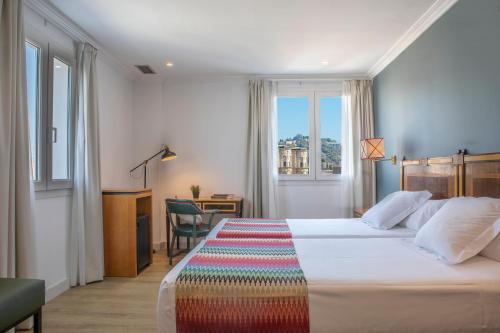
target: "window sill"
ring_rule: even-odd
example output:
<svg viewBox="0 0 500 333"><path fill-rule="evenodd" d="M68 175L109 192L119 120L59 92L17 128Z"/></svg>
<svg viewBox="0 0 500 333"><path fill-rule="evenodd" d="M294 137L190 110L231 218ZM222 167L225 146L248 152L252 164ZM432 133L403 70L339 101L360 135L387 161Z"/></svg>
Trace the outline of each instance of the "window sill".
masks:
<svg viewBox="0 0 500 333"><path fill-rule="evenodd" d="M320 179L316 180L312 179L279 179L278 182L278 186L331 186L335 186L339 184L341 179L340 177L334 177L336 178L328 179Z"/></svg>
<svg viewBox="0 0 500 333"><path fill-rule="evenodd" d="M45 190L43 190L35 191L35 199L46 199L50 198L67 197L71 196L73 192L73 189L66 189Z"/></svg>

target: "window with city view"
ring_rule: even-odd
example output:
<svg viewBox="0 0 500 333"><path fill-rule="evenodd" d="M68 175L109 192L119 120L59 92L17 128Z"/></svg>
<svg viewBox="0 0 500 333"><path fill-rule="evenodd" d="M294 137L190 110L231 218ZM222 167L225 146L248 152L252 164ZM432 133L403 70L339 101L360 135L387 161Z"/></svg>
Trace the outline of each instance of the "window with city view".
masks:
<svg viewBox="0 0 500 333"><path fill-rule="evenodd" d="M318 93L319 94L306 94L306 96L280 96L277 100L278 142L279 161L278 172L281 176L292 175L301 175L308 179L323 179L333 175L341 174L341 125L342 120L341 111L341 96L330 96Z"/></svg>
<svg viewBox="0 0 500 333"><path fill-rule="evenodd" d="M341 97L319 97L319 110L321 150L321 172L328 174L341 174L341 121L342 117L341 112Z"/></svg>
<svg viewBox="0 0 500 333"><path fill-rule="evenodd" d="M277 102L278 124L278 128L279 168L279 174L309 174L309 101L308 97L279 97Z"/></svg>

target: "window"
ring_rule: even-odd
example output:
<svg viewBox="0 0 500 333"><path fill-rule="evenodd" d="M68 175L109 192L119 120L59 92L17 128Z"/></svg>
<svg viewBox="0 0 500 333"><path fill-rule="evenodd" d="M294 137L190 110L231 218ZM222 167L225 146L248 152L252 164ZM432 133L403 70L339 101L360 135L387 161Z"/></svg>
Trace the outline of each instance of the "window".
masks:
<svg viewBox="0 0 500 333"><path fill-rule="evenodd" d="M58 50L47 43L38 43L26 40L26 69L27 93L31 151L32 177L37 190L46 190L68 188L72 187L72 161L73 153L72 136L73 130L72 126L73 114L73 64L72 57Z"/></svg>
<svg viewBox="0 0 500 333"><path fill-rule="evenodd" d="M278 148L280 159L280 163L279 174L286 175L298 174L309 175L310 171L309 166L309 153L310 149L309 130L310 123L309 100L307 96L300 96L298 97L279 97L277 101L278 125Z"/></svg>
<svg viewBox="0 0 500 333"><path fill-rule="evenodd" d="M341 137L342 115L342 101L339 93L332 92L328 93L322 92L295 92L287 94L280 94L277 99L277 125L279 164L278 171L281 179L306 180L325 180L332 179L341 174Z"/></svg>
<svg viewBox="0 0 500 333"><path fill-rule="evenodd" d="M342 101L340 96L319 96L319 127L320 149L320 159L319 170L322 175L337 175L341 174L341 142L342 109L341 105Z"/></svg>
<svg viewBox="0 0 500 333"><path fill-rule="evenodd" d="M27 85L27 97L28 115L31 151L31 165L32 179L35 181L40 181L40 130L40 72L41 52L40 48L26 41L26 63Z"/></svg>
<svg viewBox="0 0 500 333"><path fill-rule="evenodd" d="M70 143L69 136L71 105L71 67L66 63L56 57L52 57L52 75L53 79L52 92L52 111L51 120L52 158L51 163L52 179L57 180L65 180L69 179L69 169Z"/></svg>

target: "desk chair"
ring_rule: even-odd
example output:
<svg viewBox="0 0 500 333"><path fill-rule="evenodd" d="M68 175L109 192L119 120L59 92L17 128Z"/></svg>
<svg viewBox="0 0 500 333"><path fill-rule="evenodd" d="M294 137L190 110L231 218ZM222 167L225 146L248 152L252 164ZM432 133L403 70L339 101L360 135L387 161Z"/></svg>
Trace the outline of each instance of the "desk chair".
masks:
<svg viewBox="0 0 500 333"><path fill-rule="evenodd" d="M168 245L169 264L172 265L173 251L173 245L176 238L181 237L186 237L189 245L190 238L193 238L193 248L195 247L197 238L206 237L210 231L214 215L218 212L217 210L203 211L191 200L170 199L166 199L167 223L167 228L171 227L172 232L171 239L167 239ZM201 215L210 215L208 224L202 223ZM175 224L172 214L176 215ZM182 222L181 224L179 216L182 216ZM192 221L189 221L189 217L191 217ZM180 253L179 251L176 255Z"/></svg>

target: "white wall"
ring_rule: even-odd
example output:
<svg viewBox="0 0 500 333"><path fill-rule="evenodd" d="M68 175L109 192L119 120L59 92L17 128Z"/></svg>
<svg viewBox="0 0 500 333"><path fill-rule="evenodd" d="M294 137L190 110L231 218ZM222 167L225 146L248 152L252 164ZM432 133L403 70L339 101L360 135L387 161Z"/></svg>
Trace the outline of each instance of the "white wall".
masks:
<svg viewBox="0 0 500 333"><path fill-rule="evenodd" d="M175 161L160 162L158 158L148 163L148 186L153 188L155 198L154 217L154 242L156 246L165 240L165 216L163 199L173 196L191 196L189 185L198 184L202 187L201 196L208 195L217 192L244 195L244 187L246 156L246 142L248 122L248 80L243 78L212 77L214 78L191 78L172 80L164 83L139 81L135 83L134 94L134 150L135 158L138 162L160 149L163 142L179 155Z"/></svg>
<svg viewBox="0 0 500 333"><path fill-rule="evenodd" d="M294 182L287 182L286 185L281 181L278 187L279 205L279 213L281 217L288 218L335 218L346 217L342 215L343 210L340 199L341 191L340 182L335 181L331 182L322 182L296 181Z"/></svg>
<svg viewBox="0 0 500 333"><path fill-rule="evenodd" d="M133 83L126 75L109 63L109 60L104 60L98 56L97 63L97 67L99 102L100 140L101 170L101 184L103 188L124 187L130 187L132 183L129 172L132 162L133 138L132 134L133 88Z"/></svg>
<svg viewBox="0 0 500 333"><path fill-rule="evenodd" d="M100 126L102 181L103 186L112 187L127 187L131 184L128 172L132 155L131 151L132 133L132 83L118 66L114 65L112 61L98 56L98 86L100 113ZM71 216L71 203L72 199L70 190L36 192L34 207L34 213L36 221L35 239L36 243L36 258L38 270L38 277L45 280L47 292L46 298L49 300L69 288L68 269L68 252L69 224ZM30 37L56 43L58 47L70 52L74 52L74 42L70 37L43 20L43 18L25 6L26 33Z"/></svg>

